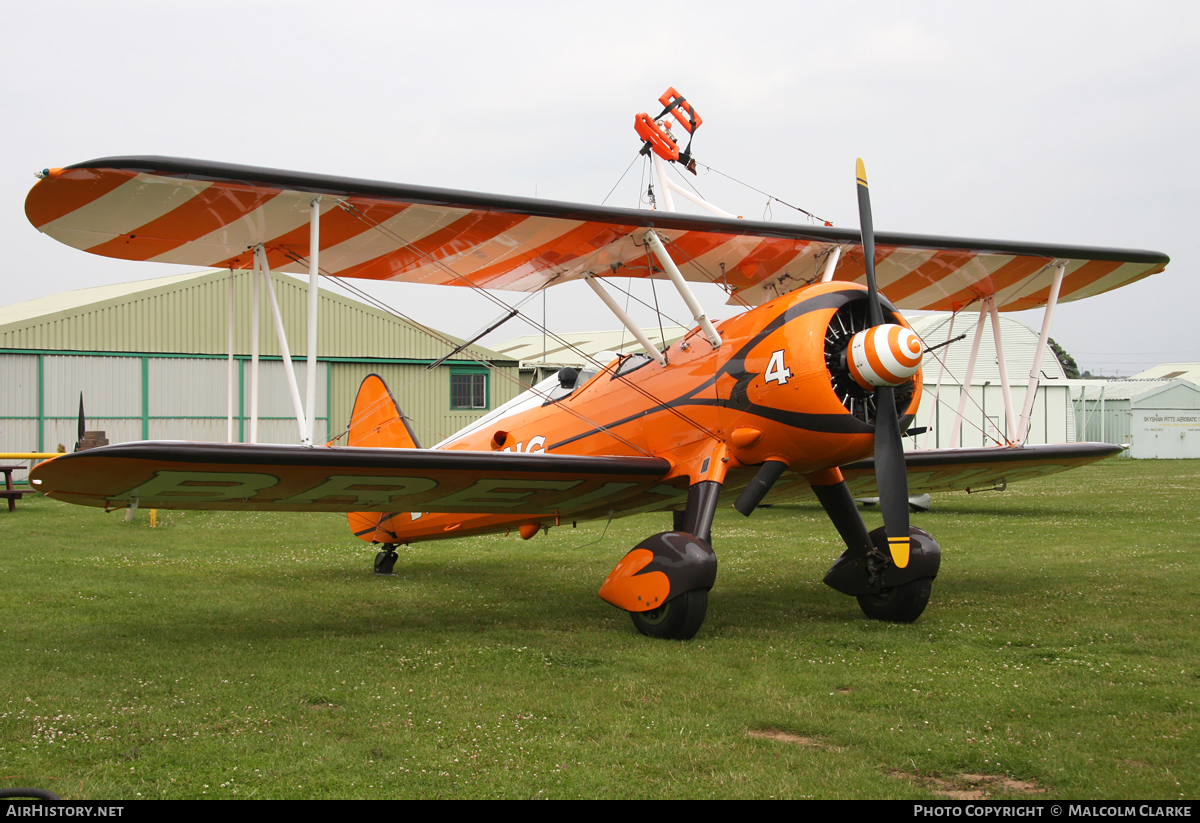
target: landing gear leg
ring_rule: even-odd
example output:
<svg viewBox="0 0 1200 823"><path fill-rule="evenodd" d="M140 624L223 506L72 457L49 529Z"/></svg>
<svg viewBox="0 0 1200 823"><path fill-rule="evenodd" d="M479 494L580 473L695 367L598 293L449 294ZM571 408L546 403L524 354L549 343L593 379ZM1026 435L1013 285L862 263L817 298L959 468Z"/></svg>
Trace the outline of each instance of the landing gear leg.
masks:
<svg viewBox="0 0 1200 823"><path fill-rule="evenodd" d="M635 627L641 634L657 638L687 640L697 633L706 615L708 593L715 581L717 561L710 544L712 523L722 484L712 481L702 481L690 487L686 512L673 512L674 530L652 536L641 542L619 562L600 589L600 597L606 601L629 612Z"/></svg>
<svg viewBox="0 0 1200 823"><path fill-rule="evenodd" d="M868 534L847 484L843 481L833 485L813 485L813 490L848 547L825 575L824 582L842 593L856 597L864 614L871 619L906 623L915 621L926 608L931 592L931 585L940 565L940 548L929 534L919 529L910 527L911 540L909 562L905 568L897 568L887 548L887 538L883 528Z"/></svg>
<svg viewBox="0 0 1200 823"><path fill-rule="evenodd" d="M682 531L692 534L711 545L711 528L723 484L709 480L696 483L689 487L687 507L684 513L684 526Z"/></svg>
<svg viewBox="0 0 1200 823"><path fill-rule="evenodd" d="M381 551L376 554L374 565L374 573L377 575L392 575L394 565L398 558L398 554L395 551L395 545L390 543L384 543Z"/></svg>

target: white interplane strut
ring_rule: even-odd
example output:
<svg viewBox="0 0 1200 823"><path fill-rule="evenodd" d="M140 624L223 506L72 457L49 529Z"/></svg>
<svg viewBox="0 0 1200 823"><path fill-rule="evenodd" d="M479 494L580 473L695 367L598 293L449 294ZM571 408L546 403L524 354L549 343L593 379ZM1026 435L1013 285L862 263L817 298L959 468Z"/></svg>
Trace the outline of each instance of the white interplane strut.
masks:
<svg viewBox="0 0 1200 823"><path fill-rule="evenodd" d="M939 359L939 370L933 396L933 400L927 420L927 429L924 448L930 448L931 439L934 435L938 422L937 414L941 382L945 371L945 356ZM954 323L958 312L951 314L946 340L952 339Z"/></svg>
<svg viewBox="0 0 1200 823"><path fill-rule="evenodd" d="M1032 410L1041 375L1041 365L1052 325L1053 317L1066 267L1066 263L1061 261L1057 264L1046 307L1041 330L1030 374L1015 442L1019 445L1024 445L1028 435Z"/></svg>
<svg viewBox="0 0 1200 823"><path fill-rule="evenodd" d="M306 432L305 414L299 392L290 351L280 311L270 276L270 271L263 246L259 244L254 250L256 263L265 282L279 345L283 361L285 373L294 408L302 443L311 446L311 441Z"/></svg>
<svg viewBox="0 0 1200 823"><path fill-rule="evenodd" d="M988 313L987 299L980 309L971 351L969 356L967 370L961 384L959 401L951 435L950 448L957 448L959 444L960 434L964 414L983 331L983 325Z"/></svg>
<svg viewBox="0 0 1200 823"><path fill-rule="evenodd" d="M993 293L985 299L991 318L994 342L1000 374L1003 400L1005 413L1005 428L1003 436L1007 442L1011 443L1010 437L1016 430L1014 414L1014 409L1006 364L1001 331L995 297Z"/></svg>
<svg viewBox="0 0 1200 823"><path fill-rule="evenodd" d="M308 307L308 325L307 329L308 343L306 392L307 425L301 427L301 436L304 443L311 446L315 439L316 417L317 354L318 330L319 231L320 213L320 196L311 202Z"/></svg>
<svg viewBox="0 0 1200 823"><path fill-rule="evenodd" d="M254 256L254 265L252 277L251 336L251 388L250 411L250 443L257 443L258 429L259 371L260 337L260 285L262 276L259 270L257 251Z"/></svg>
<svg viewBox="0 0 1200 823"><path fill-rule="evenodd" d="M231 267L229 275L227 331L228 345L227 376L227 442L234 443L234 401L235 379L235 293L236 275Z"/></svg>

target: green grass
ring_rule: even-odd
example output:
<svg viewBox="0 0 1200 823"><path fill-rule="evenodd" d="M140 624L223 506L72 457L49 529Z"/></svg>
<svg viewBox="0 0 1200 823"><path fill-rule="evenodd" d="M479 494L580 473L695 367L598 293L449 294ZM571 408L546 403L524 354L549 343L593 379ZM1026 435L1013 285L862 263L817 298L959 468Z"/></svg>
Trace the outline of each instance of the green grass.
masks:
<svg viewBox="0 0 1200 823"><path fill-rule="evenodd" d="M930 606L917 624L901 626L866 621L854 602L819 583L840 548L834 531L816 505L766 508L748 520L726 509L713 527L720 568L705 627L690 643L650 641L594 593L613 564L640 539L669 527L667 516L637 516L605 525L555 529L530 541L495 536L402 548L394 577L371 575L372 547L351 538L341 516L160 512L160 526L46 500L26 498L14 514L0 513L0 672L0 786L42 785L68 798L239 797L930 797L960 790L991 797L1196 799L1200 782L1196 703L1200 697L1196 619L1200 573L1200 461L1112 461L996 493L936 496L934 512L913 518L939 540L945 554Z"/></svg>

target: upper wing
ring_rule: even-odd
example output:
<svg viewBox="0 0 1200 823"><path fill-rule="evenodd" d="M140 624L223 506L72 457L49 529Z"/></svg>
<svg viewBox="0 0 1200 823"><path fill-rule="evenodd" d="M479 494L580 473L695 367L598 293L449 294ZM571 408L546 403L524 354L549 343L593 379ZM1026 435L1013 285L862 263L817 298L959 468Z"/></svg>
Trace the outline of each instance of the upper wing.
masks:
<svg viewBox="0 0 1200 823"><path fill-rule="evenodd" d="M30 477L38 490L56 499L112 509L134 504L153 508L263 511L521 513L566 517L594 509L619 510L639 504L639 496L658 485L672 467L667 460L651 457L594 457L566 455L439 450L293 446L147 441L112 445L65 455L37 465Z"/></svg>
<svg viewBox="0 0 1200 823"><path fill-rule="evenodd" d="M103 256L224 268L251 268L253 246L263 244L273 269L307 273L310 203L320 194L321 271L336 276L531 291L586 275L651 276L642 235L647 228L656 228L687 280L727 284L738 301L756 305L819 278L826 257L835 246L844 249L835 279L865 281L858 230L588 206L161 157L105 158L47 172L26 198L26 214L35 227L66 244ZM1023 310L1046 303L1056 261L1068 263L1059 300L1069 301L1108 291L1163 270L1170 258L1158 252L1077 247L878 232L876 236L878 283L891 302L902 310L955 310L978 297L996 294L999 309Z"/></svg>

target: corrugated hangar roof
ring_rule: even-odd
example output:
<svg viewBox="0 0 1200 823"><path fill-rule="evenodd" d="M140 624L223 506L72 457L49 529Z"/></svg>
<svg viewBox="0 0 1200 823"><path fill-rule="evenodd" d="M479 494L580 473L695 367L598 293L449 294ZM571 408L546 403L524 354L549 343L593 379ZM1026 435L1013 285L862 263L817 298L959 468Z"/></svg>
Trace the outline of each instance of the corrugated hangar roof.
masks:
<svg viewBox="0 0 1200 823"><path fill-rule="evenodd" d="M142 292L176 284L210 273L206 271L182 274L131 282L98 286L70 291L0 307L0 329L16 325L58 313L119 299Z"/></svg>
<svg viewBox="0 0 1200 823"><path fill-rule="evenodd" d="M591 357L603 351L613 351L621 354L642 351L643 347L626 329L604 331L557 333L552 337L535 334L521 336L497 345L495 349L499 356L520 361L522 365L536 365L542 363L557 365L581 365L586 361L581 352ZM664 326L660 331L657 327L643 329L651 342L662 347L684 336L690 329L680 326Z"/></svg>
<svg viewBox="0 0 1200 823"><path fill-rule="evenodd" d="M209 270L61 293L0 308L0 349L227 354L228 347L229 270ZM318 348L321 357L370 357L432 360L443 356L464 341L454 336L420 326L359 301L320 288ZM302 356L307 347L307 283L277 272L271 273L292 354ZM251 346L251 272L240 271L233 274L235 285L235 354L249 354ZM268 356L280 354L266 293L261 296L261 354ZM452 359L501 361L513 359L476 344Z"/></svg>
<svg viewBox="0 0 1200 823"><path fill-rule="evenodd" d="M1132 379L1162 379L1167 380L1177 378L1181 378L1195 384L1200 385L1200 362L1184 362L1182 363L1166 363L1158 365L1138 374L1134 375Z"/></svg>
<svg viewBox="0 0 1200 823"><path fill-rule="evenodd" d="M1154 393L1170 386L1182 386L1195 392L1198 387L1190 381L1181 378L1167 379L1149 379L1131 378L1126 380L1086 381L1072 381L1072 400L1100 401L1102 396L1105 402L1137 399Z"/></svg>

